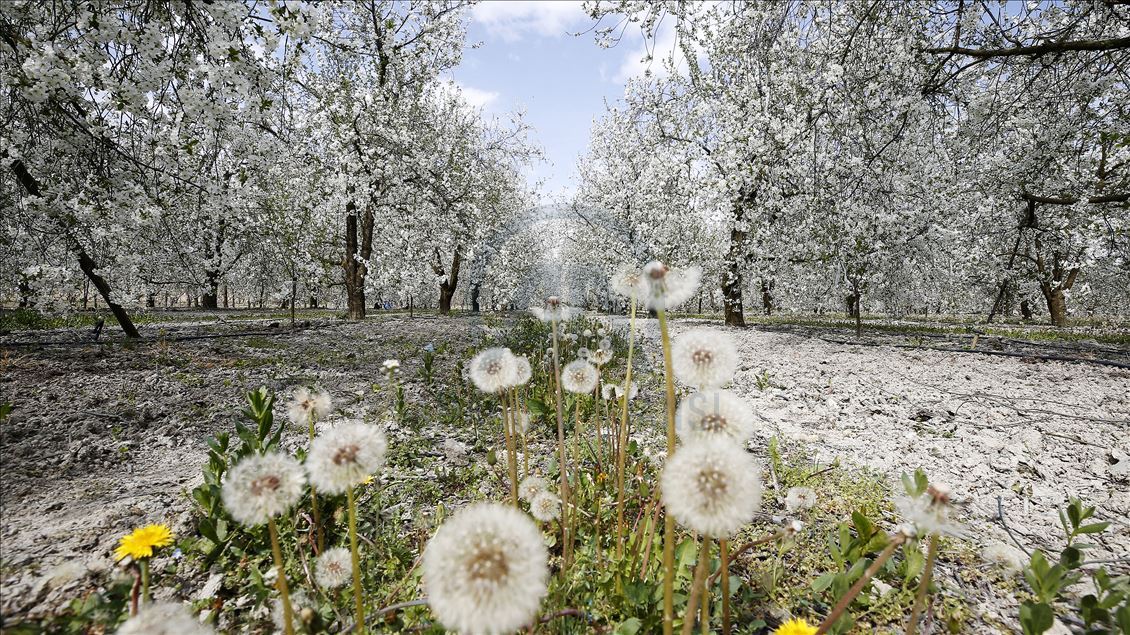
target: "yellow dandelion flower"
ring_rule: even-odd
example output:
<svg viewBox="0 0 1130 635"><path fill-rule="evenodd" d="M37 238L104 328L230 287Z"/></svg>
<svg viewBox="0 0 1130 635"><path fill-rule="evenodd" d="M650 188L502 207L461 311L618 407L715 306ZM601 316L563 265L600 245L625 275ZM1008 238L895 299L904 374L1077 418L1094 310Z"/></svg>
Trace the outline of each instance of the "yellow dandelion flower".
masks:
<svg viewBox="0 0 1130 635"><path fill-rule="evenodd" d="M811 625L805 620L801 618L795 618L787 621L782 624L777 629L773 631L773 635L815 635L817 628Z"/></svg>
<svg viewBox="0 0 1130 635"><path fill-rule="evenodd" d="M115 560L120 561L128 556L136 560L152 557L155 549L171 545L173 541L172 531L166 524L150 524L136 529L129 534L121 538L115 552Z"/></svg>

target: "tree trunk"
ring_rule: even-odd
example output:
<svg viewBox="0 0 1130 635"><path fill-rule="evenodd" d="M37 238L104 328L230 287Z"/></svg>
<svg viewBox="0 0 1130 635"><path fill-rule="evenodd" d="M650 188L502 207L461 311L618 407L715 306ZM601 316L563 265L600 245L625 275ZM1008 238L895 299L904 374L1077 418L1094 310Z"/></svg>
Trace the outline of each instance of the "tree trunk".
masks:
<svg viewBox="0 0 1130 635"><path fill-rule="evenodd" d="M449 315L451 310L452 299L456 291L458 284L461 265L461 248L457 246L451 263L450 272L448 272L446 278L439 284L439 312L443 315ZM435 252L436 258L436 262L433 268L438 275L444 275L444 271L440 259L438 248Z"/></svg>
<svg viewBox="0 0 1130 635"><path fill-rule="evenodd" d="M477 283L472 286L471 295L472 312L476 313L480 313L480 302L479 302L481 290L481 283Z"/></svg>
<svg viewBox="0 0 1130 635"><path fill-rule="evenodd" d="M1026 298L1020 302L1020 308L1023 319L1027 320L1031 320L1033 318L1033 314L1029 300Z"/></svg>
<svg viewBox="0 0 1130 635"><path fill-rule="evenodd" d="M297 282L296 278L292 278L291 291L289 301L290 299L290 324L292 328L295 326L296 318L296 304Z"/></svg>
<svg viewBox="0 0 1130 635"><path fill-rule="evenodd" d="M766 316L772 316L773 304L772 289L773 285L772 281L764 278L761 278L761 293L764 312Z"/></svg>
<svg viewBox="0 0 1130 635"><path fill-rule="evenodd" d="M1045 297L1050 316L1050 320L1052 324L1058 327L1062 327L1067 326L1067 310L1064 289L1058 286L1054 287L1044 283L1041 288Z"/></svg>
<svg viewBox="0 0 1130 635"><path fill-rule="evenodd" d="M364 282L364 272L365 266L358 258L358 220L356 212L356 204L351 200L347 205L345 241L345 255L343 261L348 312L348 320L361 320L365 318L366 312Z"/></svg>
<svg viewBox="0 0 1130 635"><path fill-rule="evenodd" d="M87 253L82 245L70 233L71 223L58 218L52 217L55 222L61 226L72 250L78 258L80 268L106 302L127 337L135 338L140 336L128 313L122 306L111 300L111 288L107 281L97 273L98 265ZM30 196L38 197L42 196L40 184L30 173L20 159L11 162L10 167L26 192Z"/></svg>
<svg viewBox="0 0 1130 635"><path fill-rule="evenodd" d="M213 281L209 285L208 289L200 298L201 307L205 309L213 310L218 308L218 288Z"/></svg>
<svg viewBox="0 0 1130 635"><path fill-rule="evenodd" d="M30 308L33 306L32 297L32 285L27 284L27 280L19 280L19 308ZM82 308L86 308L86 294L82 298Z"/></svg>
<svg viewBox="0 0 1130 635"><path fill-rule="evenodd" d="M741 264L744 257L744 246L746 238L746 231L738 229L743 223L746 204L756 198L755 194L742 194L733 206L734 226L731 230L729 246L726 261L726 266L722 276L722 283L721 288L723 296L725 317L725 325L732 326L745 327L742 297L742 289L743 281Z"/></svg>

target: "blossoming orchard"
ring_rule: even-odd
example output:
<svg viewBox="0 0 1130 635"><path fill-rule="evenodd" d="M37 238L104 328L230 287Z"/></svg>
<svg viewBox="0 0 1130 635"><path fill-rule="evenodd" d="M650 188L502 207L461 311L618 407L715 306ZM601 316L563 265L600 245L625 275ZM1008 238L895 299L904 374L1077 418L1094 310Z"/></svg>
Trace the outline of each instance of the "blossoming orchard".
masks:
<svg viewBox="0 0 1130 635"><path fill-rule="evenodd" d="M964 633L1130 635L1130 5L1110 0L804 0L528 2L429 0L0 0L0 631L16 634L401 633L545 633L778 635Z"/></svg>

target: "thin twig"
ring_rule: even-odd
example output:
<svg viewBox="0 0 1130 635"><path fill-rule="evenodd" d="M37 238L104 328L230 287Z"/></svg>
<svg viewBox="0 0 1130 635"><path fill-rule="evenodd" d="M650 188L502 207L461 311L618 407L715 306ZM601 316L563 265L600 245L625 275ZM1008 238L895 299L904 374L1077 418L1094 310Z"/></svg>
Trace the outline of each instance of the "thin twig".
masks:
<svg viewBox="0 0 1130 635"><path fill-rule="evenodd" d="M1007 523L1003 510L1003 502L1001 496L997 496L998 510L998 520L1004 528L1009 536L1016 545L1019 548L1030 558L1032 553L1021 543Z"/></svg>

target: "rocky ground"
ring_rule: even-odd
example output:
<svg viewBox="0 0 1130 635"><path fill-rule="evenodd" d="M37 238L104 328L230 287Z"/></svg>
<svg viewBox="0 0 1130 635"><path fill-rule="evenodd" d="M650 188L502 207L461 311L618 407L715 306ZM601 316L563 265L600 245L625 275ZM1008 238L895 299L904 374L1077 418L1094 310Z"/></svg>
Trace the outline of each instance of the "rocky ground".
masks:
<svg viewBox="0 0 1130 635"><path fill-rule="evenodd" d="M445 363L457 364L460 352L499 325L482 319L387 316L356 325L324 320L295 331L267 322L165 324L140 345L90 345L72 331L0 337L0 393L15 409L0 426L0 457L2 461L0 607L4 621L51 612L112 571L111 551L118 537L140 523L166 521L181 535L191 533L189 490L198 482L209 436L231 428L241 409L244 391L263 385L282 392L297 384L318 383L354 412L370 407L385 358L401 358L406 376L414 375L424 345L448 343L456 349ZM733 333L744 362L734 388L750 400L764 424L760 435L808 445L821 464L870 465L891 477L921 466L932 479L950 484L961 504L969 541L986 559L1013 563L1023 556L999 521L998 498L1009 527L1024 549L1061 546L1056 510L1074 495L1098 507L1097 517L1114 523L1096 542L1093 558L1126 559L1130 548L1130 371L1118 367L883 346L880 340L863 347L800 334L750 330ZM971 599L982 623L1014 622L1015 608L987 593ZM656 322L643 320L651 365L660 365ZM701 326L720 328L687 320L676 325L675 332ZM70 342L64 345L33 345L34 341ZM1125 560L1113 566L1127 572Z"/></svg>
<svg viewBox="0 0 1130 635"><path fill-rule="evenodd" d="M389 358L403 359L403 374L415 374L423 346L453 343L456 352L469 346L488 329L481 320L392 317L376 318L361 324L325 321L291 332L285 322L173 323L145 329L146 342L134 345L85 343L86 335L73 330L15 334L0 341L0 394L15 407L0 427L1 488L0 493L0 612L4 621L41 615L58 609L113 572L112 551L119 537L142 523L169 522L178 536L192 535L190 490L200 482L210 436L232 430L244 406L244 393L261 385L285 393L297 384L317 384L335 395L335 404L357 414L384 396L372 388L383 381L382 362ZM68 342L63 345L28 345L32 342ZM249 331L262 335L236 336Z"/></svg>
<svg viewBox="0 0 1130 635"><path fill-rule="evenodd" d="M872 334L865 339L869 345L843 344L853 336L842 332L829 339L755 330L736 332L708 322L681 321L672 328L674 336L690 328L708 328L733 335L743 363L733 387L753 405L763 424L759 435L804 443L817 450L818 462L868 466L884 472L894 483L900 474L922 467L932 480L950 485L959 503L967 539L984 559L1013 567L1026 558L1016 542L1028 551L1039 548L1056 553L1064 546L1057 513L1073 495L1097 507L1096 519L1111 522L1110 529L1089 542L1095 545L1091 559L1118 560L1109 566L1123 574L1130 573L1130 370L1110 366L882 346ZM1015 606L988 592L984 605L974 607L987 623L1014 622ZM658 328L654 320L643 321L643 332L651 339L650 354L658 364ZM1010 539L1000 519L1001 511L1016 540ZM1049 355L1063 352L1051 346Z"/></svg>

